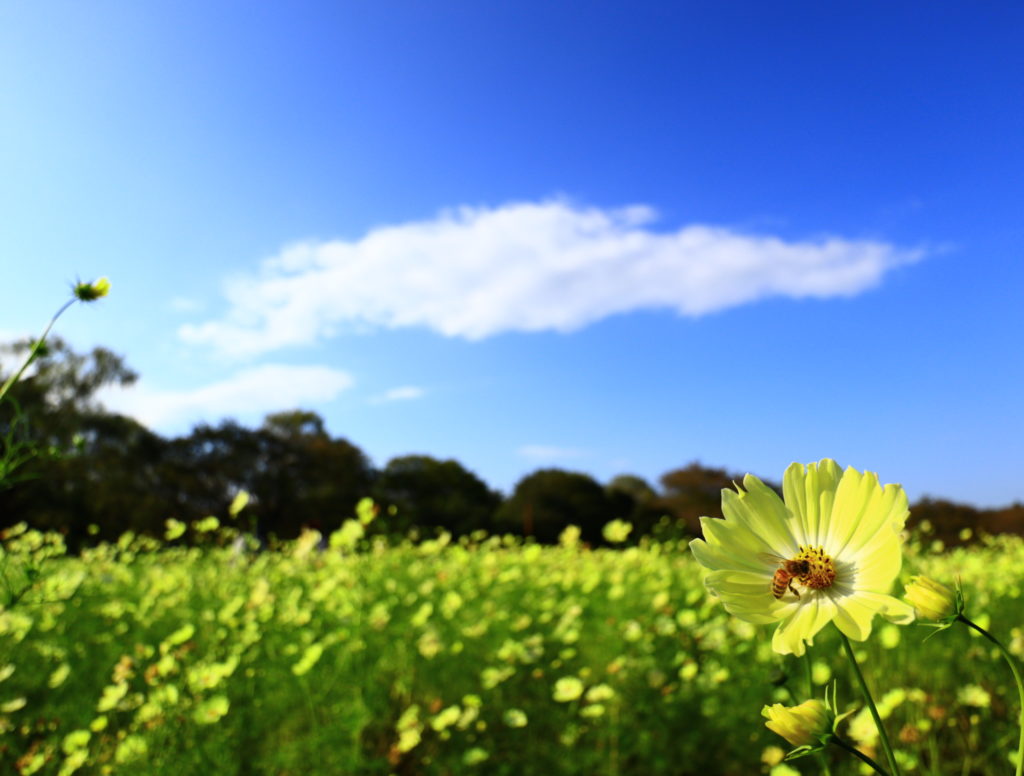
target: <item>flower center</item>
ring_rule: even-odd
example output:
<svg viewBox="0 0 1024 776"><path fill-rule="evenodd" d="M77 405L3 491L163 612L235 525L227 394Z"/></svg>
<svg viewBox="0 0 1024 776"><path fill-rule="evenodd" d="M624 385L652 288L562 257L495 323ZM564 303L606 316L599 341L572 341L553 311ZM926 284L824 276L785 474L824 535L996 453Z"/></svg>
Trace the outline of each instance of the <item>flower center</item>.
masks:
<svg viewBox="0 0 1024 776"><path fill-rule="evenodd" d="M802 585L815 590L830 587L834 582L836 575L835 566L831 557L827 555L821 547L811 547L799 546L799 552L793 560L799 562L806 562L807 566L806 573L798 575L797 579Z"/></svg>

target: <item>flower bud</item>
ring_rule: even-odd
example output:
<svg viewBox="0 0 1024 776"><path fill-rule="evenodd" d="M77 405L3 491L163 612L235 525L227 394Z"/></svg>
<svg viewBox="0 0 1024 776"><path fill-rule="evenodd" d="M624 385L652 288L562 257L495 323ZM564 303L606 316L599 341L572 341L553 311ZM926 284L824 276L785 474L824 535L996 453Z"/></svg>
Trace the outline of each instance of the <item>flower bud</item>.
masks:
<svg viewBox="0 0 1024 776"><path fill-rule="evenodd" d="M766 727L781 736L796 747L815 744L824 736L831 735L832 715L822 700L813 699L792 707L786 707L779 703L763 707L762 715L767 718Z"/></svg>
<svg viewBox="0 0 1024 776"><path fill-rule="evenodd" d="M907 602L913 606L919 619L936 620L941 620L956 614L956 597L954 591L942 584L925 576L914 576L906 586L904 597Z"/></svg>
<svg viewBox="0 0 1024 776"><path fill-rule="evenodd" d="M83 282L76 283L74 287L74 295L80 300L84 302L91 302L107 295L110 289L110 282L108 278L103 277L91 283Z"/></svg>

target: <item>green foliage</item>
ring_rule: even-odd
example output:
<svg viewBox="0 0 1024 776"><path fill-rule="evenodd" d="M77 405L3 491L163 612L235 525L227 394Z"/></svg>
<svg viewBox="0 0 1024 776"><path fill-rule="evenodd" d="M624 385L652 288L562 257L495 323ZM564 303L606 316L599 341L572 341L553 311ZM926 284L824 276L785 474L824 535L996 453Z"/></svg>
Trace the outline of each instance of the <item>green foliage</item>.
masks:
<svg viewBox="0 0 1024 776"><path fill-rule="evenodd" d="M409 455L391 459L377 477L373 489L376 500L388 508L389 515L380 521L382 530L403 533L415 527L446 530L458 537L481 529L490 531L493 516L501 501L500 495L489 488L481 479L454 460L440 460L424 455Z"/></svg>
<svg viewBox="0 0 1024 776"><path fill-rule="evenodd" d="M377 538L337 543L338 551L318 551L320 535L310 532L275 552L251 554L232 545L233 528L208 533L205 547L170 546L133 534L68 558L59 536L18 529L8 533L1 555L4 583L19 605L0 610L0 771L7 772L126 774L441 774L481 772L501 774L758 774L781 749L758 715L764 704L804 700L804 668L773 653L765 630L734 619L704 593L699 569L683 545L646 543L624 550L586 550L573 543L547 548L503 538L389 545ZM923 642L927 629L879 624L877 635L857 648L908 774L1007 773L1006 742L1013 734L1017 702L989 643L958 628ZM962 575L971 612L985 613L1019 658L1024 652L1019 612L1024 586L1024 540L1008 537L936 557L911 546L905 571L945 579ZM857 705L838 642L826 630L812 648L813 681L820 690L837 678L840 703L855 711L842 733L870 752L874 728ZM853 776L857 763L837 756L831 766L834 776ZM813 762L801 760L796 767L815 773Z"/></svg>
<svg viewBox="0 0 1024 776"><path fill-rule="evenodd" d="M2 427L0 434L0 490L4 490L30 477L24 470L24 465L40 454L39 446L33 442L28 432L28 421L15 400L8 399L6 410L3 414Z"/></svg>
<svg viewBox="0 0 1024 776"><path fill-rule="evenodd" d="M664 518L668 517L656 491L646 480L635 475L623 474L613 478L605 487L611 506L613 516L626 520L634 526L636 535L649 535L654 531L654 527Z"/></svg>
<svg viewBox="0 0 1024 776"><path fill-rule="evenodd" d="M611 498L598 482L586 474L552 468L539 470L521 479L517 484L511 496L500 507L495 518L496 527L500 530L533 537L544 543L554 543L567 524L581 527L583 541L593 544L602 543L601 529L613 514Z"/></svg>
<svg viewBox="0 0 1024 776"><path fill-rule="evenodd" d="M33 454L21 462L19 487L0 493L0 514L6 524L24 519L37 529L63 531L74 545L87 538L89 524L101 525L112 538L129 526L126 516L130 516L134 530L155 530L163 516L152 515L147 525L142 519L166 506L158 501L161 494L155 464L161 456L162 440L133 420L104 412L94 397L102 386L131 384L137 377L118 356L101 347L83 355L74 352L59 337L51 337L45 349L37 349L29 342L17 343L9 349L18 357L34 351L33 369L12 385L6 401L0 405L0 424L16 428L22 445Z"/></svg>

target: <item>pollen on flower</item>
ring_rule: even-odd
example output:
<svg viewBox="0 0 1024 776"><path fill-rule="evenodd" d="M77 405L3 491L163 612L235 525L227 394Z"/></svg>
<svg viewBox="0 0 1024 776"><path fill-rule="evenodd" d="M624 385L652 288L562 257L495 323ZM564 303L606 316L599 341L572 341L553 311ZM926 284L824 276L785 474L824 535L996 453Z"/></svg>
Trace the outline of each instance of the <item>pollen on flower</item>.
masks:
<svg viewBox="0 0 1024 776"><path fill-rule="evenodd" d="M806 561L808 565L808 571L804 574L798 576L798 580L802 585L815 590L827 588L833 584L836 576L834 561L821 547L807 547L800 545L798 554L793 560L798 562Z"/></svg>

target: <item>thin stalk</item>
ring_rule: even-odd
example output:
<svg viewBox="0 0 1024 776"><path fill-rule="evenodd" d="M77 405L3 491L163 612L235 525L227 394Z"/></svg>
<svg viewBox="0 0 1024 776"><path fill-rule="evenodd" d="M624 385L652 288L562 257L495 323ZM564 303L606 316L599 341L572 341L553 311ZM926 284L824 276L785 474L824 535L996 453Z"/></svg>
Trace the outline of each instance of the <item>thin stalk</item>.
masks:
<svg viewBox="0 0 1024 776"><path fill-rule="evenodd" d="M874 721L879 734L879 738L883 748L892 776L900 776L900 771L892 748L873 699L855 656L851 645L846 635L840 631L841 640L848 658L852 666L856 678Z"/></svg>
<svg viewBox="0 0 1024 776"><path fill-rule="evenodd" d="M77 297L73 297L62 305L52 318L40 337L36 340L27 358L18 371L9 377L0 388L0 400L2 400L12 385L18 381L27 368L35 358L39 350L43 345L47 336L59 317L63 314L64 311L78 300Z"/></svg>
<svg viewBox="0 0 1024 776"><path fill-rule="evenodd" d="M805 672L805 676L807 687L807 697L811 698L815 697L813 678L813 669L809 648L805 653L803 661ZM831 776L831 773L827 758L824 752L820 751L815 753L816 758L824 776Z"/></svg>
<svg viewBox="0 0 1024 776"><path fill-rule="evenodd" d="M785 690L787 695L789 695L789 702L791 706L800 706L800 698L798 698L796 693L791 690L788 684L782 685L782 689Z"/></svg>
<svg viewBox="0 0 1024 776"><path fill-rule="evenodd" d="M833 736L829 741L857 757L876 771L883 776L889 776L888 772L883 769L876 761L844 740L837 736Z"/></svg>
<svg viewBox="0 0 1024 776"><path fill-rule="evenodd" d="M1016 776L1024 775L1024 680L1017 665L1016 661L1004 646L990 633L966 617L962 613L957 616L957 620L972 628L992 642L998 648L1011 669L1017 686L1021 706L1019 719L1020 733L1017 757Z"/></svg>
<svg viewBox="0 0 1024 776"><path fill-rule="evenodd" d="M805 654L803 662L805 670L805 676L807 687L807 698L814 698L813 669L809 650Z"/></svg>

